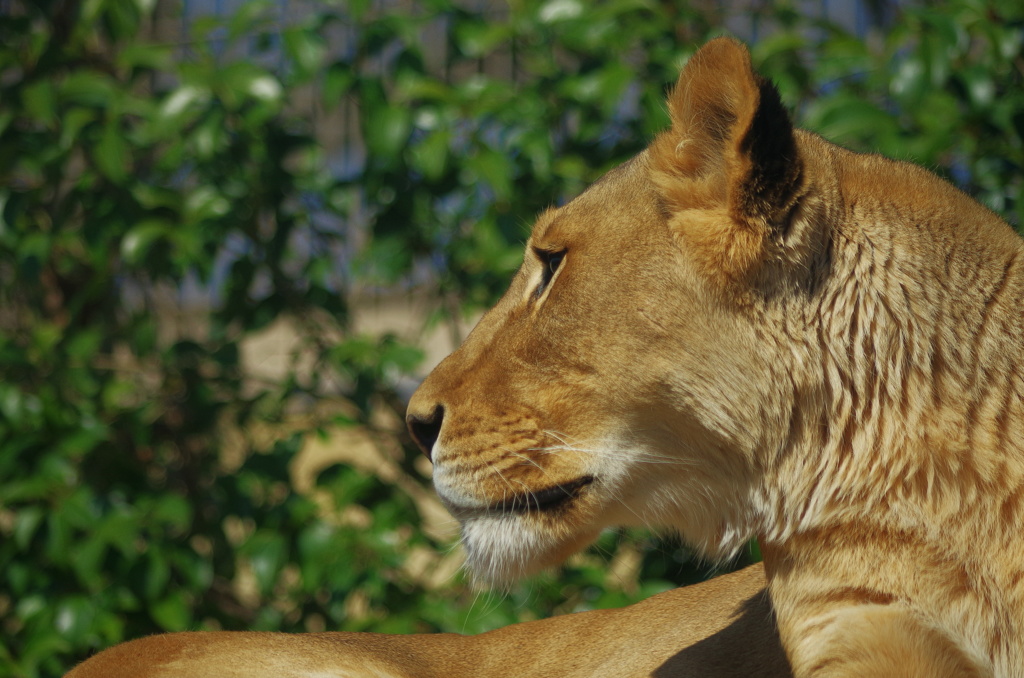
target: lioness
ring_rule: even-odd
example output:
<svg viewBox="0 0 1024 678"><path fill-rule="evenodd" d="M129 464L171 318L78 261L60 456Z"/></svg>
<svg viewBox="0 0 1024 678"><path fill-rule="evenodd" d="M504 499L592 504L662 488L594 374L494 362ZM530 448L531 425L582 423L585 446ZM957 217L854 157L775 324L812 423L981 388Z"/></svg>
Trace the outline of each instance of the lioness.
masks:
<svg viewBox="0 0 1024 678"><path fill-rule="evenodd" d="M1005 223L953 187L919 168L873 156L856 155L792 127L773 87L754 73L743 45L722 38L706 45L688 62L669 101L673 126L640 155L535 224L522 268L505 296L459 349L431 374L409 404L409 429L435 463L435 485L462 527L471 566L486 579L507 580L558 562L610 524L645 523L672 527L711 556L727 556L752 535L759 537L783 644L796 676L1024 676L1022 549L1015 527L1024 508L1022 444L1022 300L1021 243ZM473 648L454 637L396 639L337 633L326 647L320 637L201 634L157 636L102 653L72 673L73 677L132 675L280 675L282 662L300 672L350 670L351 675L466 675L475 665L458 652L475 652L496 675L544 675L516 660L538 650L559 663L547 675L642 675L657 663L603 664L606 655L573 649L620 638L615 622L651 630L628 640L633 651L651 640L664 652L664 624L717 624L732 617L702 596L681 596L599 617L596 612L508 628ZM708 635L718 658L772 645L771 615L739 636ZM747 669L724 669L698 652L706 641L687 637L683 672L665 662L652 675L749 675ZM742 599L730 579L702 585L730 610Z"/></svg>
<svg viewBox="0 0 1024 678"><path fill-rule="evenodd" d="M611 524L668 525L713 558L731 555L751 536L759 538L782 641L796 676L1024 677L1024 542L1019 531L1024 503L1024 278L1022 242L1003 221L949 184L913 165L850 152L792 126L773 86L753 72L746 48L727 38L708 43L688 62L669 101L672 125L644 151L568 204L543 214L533 228L522 267L507 292L458 350L437 367L413 397L407 414L411 431L433 461L435 488L460 523L471 567L487 580L509 580L561 561Z"/></svg>

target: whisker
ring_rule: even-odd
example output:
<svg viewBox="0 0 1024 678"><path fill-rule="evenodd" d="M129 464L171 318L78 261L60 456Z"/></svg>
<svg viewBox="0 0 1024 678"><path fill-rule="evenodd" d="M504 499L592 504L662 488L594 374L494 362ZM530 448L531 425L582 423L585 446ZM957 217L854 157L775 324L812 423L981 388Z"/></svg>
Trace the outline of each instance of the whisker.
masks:
<svg viewBox="0 0 1024 678"><path fill-rule="evenodd" d="M527 456L523 454L509 450L504 450L513 456L517 457L526 461L540 469L542 473L547 474L547 470L542 466L534 460ZM533 451L537 448L530 448L526 451Z"/></svg>
<svg viewBox="0 0 1024 678"><path fill-rule="evenodd" d="M515 489L500 469L495 469L496 474L506 485L513 496L516 494ZM504 508L507 504L507 496L503 490L502 505L502 513L505 514L505 508Z"/></svg>
<svg viewBox="0 0 1024 678"><path fill-rule="evenodd" d="M627 503L622 499L617 488L612 489L612 498L616 503L624 508L636 518L639 524L649 529L653 529L654 526L651 523L649 519L639 514Z"/></svg>
<svg viewBox="0 0 1024 678"><path fill-rule="evenodd" d="M684 466L694 466L696 462L685 459L652 453L632 451L626 451L609 449L560 446L545 446L529 448L526 450L543 454L553 454L568 451L584 453L600 458L616 458L648 464L664 464Z"/></svg>
<svg viewBox="0 0 1024 678"><path fill-rule="evenodd" d="M562 432L546 429L542 433L562 443L561 445L539 446L528 450L535 451L545 454L553 454L558 452L567 451L579 452L605 458L623 458L644 463L665 463L677 465L691 465L695 463L678 457L634 450L619 450L602 446L586 445L581 442Z"/></svg>

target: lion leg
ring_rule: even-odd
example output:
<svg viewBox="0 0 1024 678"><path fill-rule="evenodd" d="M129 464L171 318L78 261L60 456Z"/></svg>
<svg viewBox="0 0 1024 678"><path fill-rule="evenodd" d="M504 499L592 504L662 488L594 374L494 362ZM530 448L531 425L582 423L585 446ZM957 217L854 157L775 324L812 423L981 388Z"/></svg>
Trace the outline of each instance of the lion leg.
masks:
<svg viewBox="0 0 1024 678"><path fill-rule="evenodd" d="M795 676L801 678L989 678L991 671L982 668L951 640L939 631L920 622L905 609L886 605L869 605L841 611L817 633L805 628L804 636L789 650Z"/></svg>

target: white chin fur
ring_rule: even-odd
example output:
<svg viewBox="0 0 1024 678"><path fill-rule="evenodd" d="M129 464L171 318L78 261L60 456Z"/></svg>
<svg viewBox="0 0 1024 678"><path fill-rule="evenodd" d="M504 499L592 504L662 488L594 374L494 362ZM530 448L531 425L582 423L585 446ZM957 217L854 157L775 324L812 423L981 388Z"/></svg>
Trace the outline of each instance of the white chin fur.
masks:
<svg viewBox="0 0 1024 678"><path fill-rule="evenodd" d="M467 555L467 567L476 578L491 584L509 583L535 573L555 563L553 557L566 546L548 533L541 532L518 514L476 516L462 523L462 539Z"/></svg>

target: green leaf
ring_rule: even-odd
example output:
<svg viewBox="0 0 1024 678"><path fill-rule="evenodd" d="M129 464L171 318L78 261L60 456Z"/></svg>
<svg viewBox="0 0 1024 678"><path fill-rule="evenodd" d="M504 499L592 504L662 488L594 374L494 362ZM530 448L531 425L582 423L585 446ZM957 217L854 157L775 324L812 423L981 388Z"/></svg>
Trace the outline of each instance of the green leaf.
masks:
<svg viewBox="0 0 1024 678"><path fill-rule="evenodd" d="M322 36L313 31L303 27L293 27L284 31L282 36L286 51L298 70L301 77L308 77L322 62L327 52L327 46Z"/></svg>
<svg viewBox="0 0 1024 678"><path fill-rule="evenodd" d="M41 525L44 517L44 512L41 506L30 506L19 510L16 514L13 534L14 538L14 542L20 550L25 550Z"/></svg>
<svg viewBox="0 0 1024 678"><path fill-rule="evenodd" d="M350 91L356 82L357 74L350 64L346 62L340 61L330 65L326 71L322 91L322 97L327 106L336 106Z"/></svg>
<svg viewBox="0 0 1024 678"><path fill-rule="evenodd" d="M112 121L105 126L99 141L94 148L94 159L99 170L111 181L117 184L122 184L128 175L130 158L127 145L116 121Z"/></svg>
<svg viewBox="0 0 1024 678"><path fill-rule="evenodd" d="M104 339L100 328L87 328L82 331L72 336L64 345L64 349L69 357L78 364L86 364L92 361L99 349Z"/></svg>
<svg viewBox="0 0 1024 678"><path fill-rule="evenodd" d="M26 113L33 119L44 125L51 126L57 122L57 110L55 89L54 82L47 80L32 82L24 88L22 95Z"/></svg>
<svg viewBox="0 0 1024 678"><path fill-rule="evenodd" d="M57 605L54 616L54 628L68 641L73 643L79 642L91 632L96 618L96 607L92 599L82 596L74 596L60 601Z"/></svg>
<svg viewBox="0 0 1024 678"><path fill-rule="evenodd" d="M978 65L958 70L958 75L965 84L972 104L978 108L987 108L993 104L996 96L996 87L990 70Z"/></svg>
<svg viewBox="0 0 1024 678"><path fill-rule="evenodd" d="M583 14L585 7L584 3L579 0L547 0L540 8L538 16L540 22L549 24L561 22L578 18Z"/></svg>
<svg viewBox="0 0 1024 678"><path fill-rule="evenodd" d="M411 112L407 107L382 103L363 110L363 123L364 137L368 152L376 159L386 162L391 162L398 157L401 151L406 145L412 127L411 123L412 117Z"/></svg>
<svg viewBox="0 0 1024 678"><path fill-rule="evenodd" d="M193 514L192 507L185 498L174 494L166 494L159 497L147 517L161 525L165 525L170 528L172 532L181 532L187 529L192 520Z"/></svg>
<svg viewBox="0 0 1024 678"><path fill-rule="evenodd" d="M85 70L76 70L71 73L59 84L58 95L64 104L72 104L99 109L106 109L118 102L121 96L117 83L108 75L97 71Z"/></svg>
<svg viewBox="0 0 1024 678"><path fill-rule="evenodd" d="M832 98L819 100L809 107L807 118L810 125L821 134L840 143L851 143L871 139L877 144L879 139L893 135L895 123L890 115L873 104L855 96L838 95Z"/></svg>
<svg viewBox="0 0 1024 678"><path fill-rule="evenodd" d="M234 63L223 69L219 75L222 82L226 87L223 98L231 109L238 109L248 102L254 100L267 104L280 104L283 99L283 89L279 80L270 73L249 63Z"/></svg>
<svg viewBox="0 0 1024 678"><path fill-rule="evenodd" d="M941 50L945 53L951 55L959 51L968 39L959 19L954 13L946 10L939 10L931 8L914 8L909 11L918 15L927 26L923 27L925 33L934 37L937 45L942 45Z"/></svg>
<svg viewBox="0 0 1024 678"><path fill-rule="evenodd" d="M191 622L191 615L190 606L184 592L169 592L165 597L149 606L149 613L162 630L170 632L187 630Z"/></svg>
<svg viewBox="0 0 1024 678"><path fill-rule="evenodd" d="M97 112L92 109L80 107L73 107L63 115L60 133L60 140L59 145L64 152L81 143L80 134L85 126L97 120L98 116Z"/></svg>
<svg viewBox="0 0 1024 678"><path fill-rule="evenodd" d="M165 594L171 575L170 563L166 554L154 549L148 555L146 561L148 565L146 577L144 583L144 598L149 601L155 601L158 607L165 599Z"/></svg>
<svg viewBox="0 0 1024 678"><path fill-rule="evenodd" d="M467 56L473 58L480 58L494 51L511 37L511 25L499 22L480 21L457 24L455 28L455 37L460 50Z"/></svg>
<svg viewBox="0 0 1024 678"><path fill-rule="evenodd" d="M911 55L899 61L891 80L891 91L895 96L908 98L912 99L919 96L928 87L928 75L925 61L916 55Z"/></svg>
<svg viewBox="0 0 1024 678"><path fill-rule="evenodd" d="M130 44L121 48L116 55L117 65L122 69L142 69L154 71L165 70L171 66L172 52L168 46L157 44L146 43L144 44Z"/></svg>
<svg viewBox="0 0 1024 678"><path fill-rule="evenodd" d="M146 209L153 209L162 208L170 210L174 210L180 207L181 196L177 191L167 188L140 182L132 184L131 189L132 196Z"/></svg>
<svg viewBox="0 0 1024 678"><path fill-rule="evenodd" d="M232 208L230 201L213 186L199 186L186 197L184 208L184 217L188 222L196 223L226 215Z"/></svg>
<svg viewBox="0 0 1024 678"><path fill-rule="evenodd" d="M623 64L609 64L608 66L574 78L566 78L562 85L565 95L572 100L582 102L592 102L603 104L606 110L613 110L620 103L624 90L633 78L633 73Z"/></svg>
<svg viewBox="0 0 1024 678"><path fill-rule="evenodd" d="M275 7L273 3L268 0L250 0L239 5L237 10L230 17L228 23L229 37L233 39L243 38L252 34L263 22L268 20Z"/></svg>
<svg viewBox="0 0 1024 678"><path fill-rule="evenodd" d="M393 337L387 336L382 340L381 363L387 366L392 366L396 368L403 374L409 374L421 364L425 355L422 349L396 341Z"/></svg>
<svg viewBox="0 0 1024 678"><path fill-rule="evenodd" d="M279 576L287 555L285 541L281 535L267 530L259 530L242 546L241 551L248 558L259 589L265 595L270 593Z"/></svg>
<svg viewBox="0 0 1024 678"><path fill-rule="evenodd" d="M207 88L194 84L184 84L171 92L161 101L156 122L157 130L168 124L176 127L181 125L185 116L195 109L208 103L211 97L211 93Z"/></svg>
<svg viewBox="0 0 1024 678"><path fill-rule="evenodd" d="M337 556L337 546L336 529L322 522L317 522L303 530L298 537L299 559L302 569L302 580L307 587L320 586L325 578L324 573Z"/></svg>
<svg viewBox="0 0 1024 678"><path fill-rule="evenodd" d="M109 433L108 427L89 415L83 415L77 430L67 433L56 448L60 453L70 458L77 459L83 458L108 439Z"/></svg>
<svg viewBox="0 0 1024 678"><path fill-rule="evenodd" d="M449 146L451 135L447 130L438 130L429 134L410 150L410 163L413 168L422 173L428 181L437 181L443 176L449 163Z"/></svg>
<svg viewBox="0 0 1024 678"><path fill-rule="evenodd" d="M121 242L121 255L128 264L137 265L143 263L148 253L161 241L165 242L171 231L172 227L170 223L160 219L148 219L137 224L128 231Z"/></svg>
<svg viewBox="0 0 1024 678"><path fill-rule="evenodd" d="M28 420L41 423L39 416L42 410L41 402L36 394L25 393L12 384L0 384L0 412L8 421L23 421Z"/></svg>
<svg viewBox="0 0 1024 678"><path fill-rule="evenodd" d="M482 181L489 185L494 192L496 200L505 201L511 199L512 191L513 167L509 157L505 153L486 148L478 148L476 153L466 158L465 162L468 175L462 180L472 185Z"/></svg>

